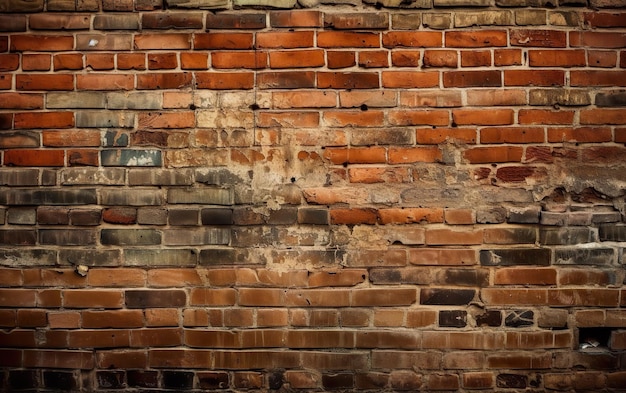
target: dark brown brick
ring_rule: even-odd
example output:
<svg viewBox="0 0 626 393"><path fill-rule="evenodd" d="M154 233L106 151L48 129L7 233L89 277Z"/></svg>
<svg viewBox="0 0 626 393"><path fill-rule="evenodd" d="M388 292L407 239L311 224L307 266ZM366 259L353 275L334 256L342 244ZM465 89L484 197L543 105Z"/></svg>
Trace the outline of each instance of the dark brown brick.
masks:
<svg viewBox="0 0 626 393"><path fill-rule="evenodd" d="M125 292L125 303L127 308L149 308L153 307L157 308L168 307L181 307L186 305L187 299L185 291L181 290L129 290Z"/></svg>

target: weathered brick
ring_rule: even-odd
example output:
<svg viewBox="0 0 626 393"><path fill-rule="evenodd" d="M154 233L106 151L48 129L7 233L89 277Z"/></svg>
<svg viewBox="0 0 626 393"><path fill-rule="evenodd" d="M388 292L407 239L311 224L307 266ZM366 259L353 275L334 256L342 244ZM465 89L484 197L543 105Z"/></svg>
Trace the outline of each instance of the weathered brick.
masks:
<svg viewBox="0 0 626 393"><path fill-rule="evenodd" d="M168 191L167 199L169 203L178 204L202 204L225 205L229 205L233 204L233 194L232 190L224 188L207 188L189 189L175 188Z"/></svg>
<svg viewBox="0 0 626 393"><path fill-rule="evenodd" d="M147 229L101 229L101 236L100 240L102 244L107 245L156 245L161 244L161 233L155 230Z"/></svg>
<svg viewBox="0 0 626 393"><path fill-rule="evenodd" d="M551 261L551 253L549 249L543 248L528 248L524 249L502 249L480 250L480 261L482 265L489 266L503 266L526 265L549 265Z"/></svg>

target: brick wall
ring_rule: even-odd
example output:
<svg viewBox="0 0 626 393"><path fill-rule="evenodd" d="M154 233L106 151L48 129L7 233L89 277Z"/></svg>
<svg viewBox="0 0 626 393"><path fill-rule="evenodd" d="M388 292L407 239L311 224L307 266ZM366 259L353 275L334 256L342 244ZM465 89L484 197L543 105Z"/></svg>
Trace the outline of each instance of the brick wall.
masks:
<svg viewBox="0 0 626 393"><path fill-rule="evenodd" d="M328 391L345 390L504 391L623 391L626 382L626 292L624 271L626 154L626 8L621 0L2 0L0 13L0 390L141 391Z"/></svg>

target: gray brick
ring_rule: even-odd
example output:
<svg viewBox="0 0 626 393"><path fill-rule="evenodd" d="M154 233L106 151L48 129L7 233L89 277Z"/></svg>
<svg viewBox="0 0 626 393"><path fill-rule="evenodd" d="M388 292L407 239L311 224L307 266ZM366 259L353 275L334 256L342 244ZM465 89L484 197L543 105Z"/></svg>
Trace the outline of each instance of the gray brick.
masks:
<svg viewBox="0 0 626 393"><path fill-rule="evenodd" d="M171 169L130 169L128 172L129 186L140 185L192 185L194 181L193 176L193 170L187 169L169 170Z"/></svg>
<svg viewBox="0 0 626 393"><path fill-rule="evenodd" d="M364 0L365 3L373 4L391 8L432 8L433 0Z"/></svg>
<svg viewBox="0 0 626 393"><path fill-rule="evenodd" d="M163 266L174 266L178 267L187 266L195 266L197 262L197 254L196 250L190 249L169 249L157 250L135 249L126 249L124 252L124 266L148 266L152 267Z"/></svg>
<svg viewBox="0 0 626 393"><path fill-rule="evenodd" d="M599 228L599 237L601 241L616 241L621 242L626 241L626 226L618 224L610 224L606 225L601 225Z"/></svg>
<svg viewBox="0 0 626 393"><path fill-rule="evenodd" d="M53 266L57 264L57 251L46 249L36 249L32 248L26 249L17 249L13 248L11 249L0 249L0 265L16 267L21 266ZM35 231L28 231L32 233L33 239L36 238ZM2 239L2 234L0 234L0 239Z"/></svg>
<svg viewBox="0 0 626 393"><path fill-rule="evenodd" d="M128 146L129 142L129 138L128 134L117 131L109 131L105 132L102 138L102 145L105 147L124 147Z"/></svg>
<svg viewBox="0 0 626 393"><path fill-rule="evenodd" d="M233 210L225 208L210 208L206 209L201 209L201 225L229 225L233 224Z"/></svg>
<svg viewBox="0 0 626 393"><path fill-rule="evenodd" d="M79 109L92 109L105 108L106 104L106 100L105 95L99 92L65 92L61 93L55 92L50 92L46 94L46 107L50 109L70 109L74 108Z"/></svg>
<svg viewBox="0 0 626 393"><path fill-rule="evenodd" d="M189 245L228 245L230 242L230 229L226 228L211 228L199 227L201 228L187 229L182 229L180 228L168 230L164 230L164 245L170 245L180 246Z"/></svg>
<svg viewBox="0 0 626 393"><path fill-rule="evenodd" d="M424 26L430 28L434 29L439 30L447 29L452 27L452 13L424 13L422 16L422 22Z"/></svg>
<svg viewBox="0 0 626 393"><path fill-rule="evenodd" d="M37 240L37 235L35 230L19 230L14 229L10 230L0 230L0 245L22 246L23 245L35 245Z"/></svg>
<svg viewBox="0 0 626 393"><path fill-rule="evenodd" d="M94 29L99 30L139 30L140 25L139 22L139 16L131 14L101 14L94 17L93 25Z"/></svg>
<svg viewBox="0 0 626 393"><path fill-rule="evenodd" d="M63 264L92 266L96 267L103 266L120 266L122 261L121 257L122 253L121 250L105 250L83 249L64 249L59 252L59 263Z"/></svg>
<svg viewBox="0 0 626 393"><path fill-rule="evenodd" d="M493 0L433 0L433 5L436 7L486 7L492 5Z"/></svg>
<svg viewBox="0 0 626 393"><path fill-rule="evenodd" d="M493 224L504 223L506 220L506 209L502 207L494 207L492 208L481 208L476 211L476 219L477 223L482 224Z"/></svg>
<svg viewBox="0 0 626 393"><path fill-rule="evenodd" d="M0 15L0 31L5 32L23 32L27 31L27 21L25 15Z"/></svg>
<svg viewBox="0 0 626 393"><path fill-rule="evenodd" d="M602 266L611 265L616 262L616 253L614 249L608 248L567 248L563 249L555 249L555 264L592 265L598 265Z"/></svg>
<svg viewBox="0 0 626 393"><path fill-rule="evenodd" d="M580 18L580 14L576 11L569 11L555 10L549 12L548 15L549 24L557 26L566 26L577 27L581 25Z"/></svg>
<svg viewBox="0 0 626 393"><path fill-rule="evenodd" d="M9 224L24 225L32 225L36 224L37 220L37 213L35 208L10 208L8 211L7 221Z"/></svg>
<svg viewBox="0 0 626 393"><path fill-rule="evenodd" d="M414 13L394 13L391 17L391 22L393 30L416 30L420 28L421 20L420 14Z"/></svg>
<svg viewBox="0 0 626 393"><path fill-rule="evenodd" d="M61 170L61 185L67 185L125 185L125 170L121 168L69 168Z"/></svg>
<svg viewBox="0 0 626 393"><path fill-rule="evenodd" d="M228 8L229 4L229 0L165 0L166 4L170 7L177 8L190 8L213 9L221 9Z"/></svg>
<svg viewBox="0 0 626 393"><path fill-rule="evenodd" d="M540 223L543 225L559 226L563 226L567 224L568 220L568 213L542 211L540 215Z"/></svg>
<svg viewBox="0 0 626 393"><path fill-rule="evenodd" d="M211 249L205 249L201 250L199 258L199 264L205 266L234 265L265 264L266 262L266 257L262 255L257 255L249 248L213 248Z"/></svg>
<svg viewBox="0 0 626 393"><path fill-rule="evenodd" d="M288 9L293 8L297 5L297 0L233 0L233 7L247 7L245 6L253 7L264 7L277 8Z"/></svg>
<svg viewBox="0 0 626 393"><path fill-rule="evenodd" d="M274 210L270 210L266 220L267 223L271 225L289 225L297 223L297 208L293 207L286 207L282 206L280 209Z"/></svg>
<svg viewBox="0 0 626 393"><path fill-rule="evenodd" d="M321 225L328 225L330 222L329 217L329 213L328 209L316 208L300 208L298 211L298 223L302 224Z"/></svg>
<svg viewBox="0 0 626 393"><path fill-rule="evenodd" d="M167 210L163 208L139 208L137 214L137 223L145 225L167 225Z"/></svg>
<svg viewBox="0 0 626 393"><path fill-rule="evenodd" d="M96 189L59 189L49 190L41 189L37 190L27 189L10 189L8 190L0 190L0 204L5 205L33 205L37 206L44 205L85 205L97 203Z"/></svg>
<svg viewBox="0 0 626 393"><path fill-rule="evenodd" d="M162 109L163 103L162 94L154 92L113 92L107 93L106 97L107 107L110 109Z"/></svg>
<svg viewBox="0 0 626 393"><path fill-rule="evenodd" d="M169 189L167 199L170 204L196 204L219 205L233 205L233 193L231 189L221 188L216 188L202 187L204 188Z"/></svg>
<svg viewBox="0 0 626 393"><path fill-rule="evenodd" d="M76 34L76 50L81 51L129 51L133 49L133 38L131 34L118 34L109 33L105 34Z"/></svg>
<svg viewBox="0 0 626 393"><path fill-rule="evenodd" d="M72 225L79 226L95 226L100 224L102 213L100 209L78 209L76 210L70 210L70 221Z"/></svg>
<svg viewBox="0 0 626 393"><path fill-rule="evenodd" d="M35 169L22 169L13 168L9 169L0 169L0 185L7 186L34 186L38 185L39 181L39 170Z"/></svg>
<svg viewBox="0 0 626 393"><path fill-rule="evenodd" d="M161 242L161 233L155 230L147 229L102 229L101 234L101 244L106 245L159 245Z"/></svg>
<svg viewBox="0 0 626 393"><path fill-rule="evenodd" d="M529 101L530 105L551 106L555 105L570 106L585 106L591 104L591 99L588 91L584 91L569 89L534 89L530 91Z"/></svg>
<svg viewBox="0 0 626 393"><path fill-rule="evenodd" d="M590 229L586 228L541 228L539 235L539 243L543 245L570 245L588 243L593 241L593 234Z"/></svg>
<svg viewBox="0 0 626 393"><path fill-rule="evenodd" d="M2 208L0 208L0 225L5 224L6 209Z"/></svg>
<svg viewBox="0 0 626 393"><path fill-rule="evenodd" d="M44 186L54 186L58 185L57 180L58 169L43 169L41 172L41 185Z"/></svg>
<svg viewBox="0 0 626 393"><path fill-rule="evenodd" d="M25 131L17 131L15 132L3 132L0 136L0 148L32 147L40 147L40 138L39 134L35 132Z"/></svg>
<svg viewBox="0 0 626 393"><path fill-rule="evenodd" d="M56 245L60 246L65 245L77 246L80 245L96 245L96 230L88 230L82 229L78 230L72 229L39 229L39 239L41 244Z"/></svg>
<svg viewBox="0 0 626 393"><path fill-rule="evenodd" d="M621 214L618 212L596 212L592 213L592 223L597 224L601 223L605 223L620 222L621 220Z"/></svg>
<svg viewBox="0 0 626 393"><path fill-rule="evenodd" d="M132 128L135 123L135 114L133 113L108 111L104 112L98 111L80 111L76 113L76 120L75 118L76 127L95 128Z"/></svg>
<svg viewBox="0 0 626 393"><path fill-rule="evenodd" d="M531 25L546 25L547 17L547 12L544 10L515 10L515 23L520 26Z"/></svg>
<svg viewBox="0 0 626 393"><path fill-rule="evenodd" d="M187 226L191 225L196 227L199 223L199 209L170 209L168 212L168 220L170 225Z"/></svg>
<svg viewBox="0 0 626 393"><path fill-rule="evenodd" d="M616 90L618 91L602 92L598 93L595 98L595 102L596 106L601 107L621 107L626 106L626 90Z"/></svg>
<svg viewBox="0 0 626 393"><path fill-rule="evenodd" d="M457 12L455 15L455 21L454 23L455 27L486 26L508 26L514 24L513 13L510 11L484 11L482 12Z"/></svg>
<svg viewBox="0 0 626 393"><path fill-rule="evenodd" d="M143 167L158 167L162 166L162 152L158 150L141 150L119 149L113 150L103 150L100 154L102 166Z"/></svg>
<svg viewBox="0 0 626 393"><path fill-rule="evenodd" d="M486 266L506 266L529 265L540 265L545 266L550 265L551 259L551 250L544 248L521 248L517 249L500 249L480 250L480 264Z"/></svg>
<svg viewBox="0 0 626 393"><path fill-rule="evenodd" d="M101 205L126 206L156 206L164 204L163 194L158 189L102 189L100 192Z"/></svg>
<svg viewBox="0 0 626 393"><path fill-rule="evenodd" d="M541 211L541 208L532 206L533 207L510 208L508 214L508 222L511 223L530 224L534 224L539 223L539 219Z"/></svg>
<svg viewBox="0 0 626 393"><path fill-rule="evenodd" d="M44 0L5 0L0 3L0 13L26 13L39 12L43 11L44 7Z"/></svg>

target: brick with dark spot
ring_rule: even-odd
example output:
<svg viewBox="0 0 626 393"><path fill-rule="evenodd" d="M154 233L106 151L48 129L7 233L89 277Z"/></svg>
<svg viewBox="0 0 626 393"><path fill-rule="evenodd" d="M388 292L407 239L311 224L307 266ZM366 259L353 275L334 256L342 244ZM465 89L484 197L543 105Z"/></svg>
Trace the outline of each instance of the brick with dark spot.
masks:
<svg viewBox="0 0 626 393"><path fill-rule="evenodd" d="M480 263L484 266L505 266L528 265L539 265L546 266L550 264L551 258L551 253L550 249L544 248L514 248L509 249L502 249L480 250Z"/></svg>
<svg viewBox="0 0 626 393"><path fill-rule="evenodd" d="M431 288L423 288L420 292L420 303L426 305L460 305L469 304L475 296L475 290L469 289L453 289Z"/></svg>
<svg viewBox="0 0 626 393"><path fill-rule="evenodd" d="M463 310L443 310L439 312L439 326L441 327L464 328L467 324L467 312Z"/></svg>
<svg viewBox="0 0 626 393"><path fill-rule="evenodd" d="M129 290L125 292L126 306L128 308L148 308L152 307L156 308L163 307L181 307L186 305L187 299L186 293L182 290Z"/></svg>

